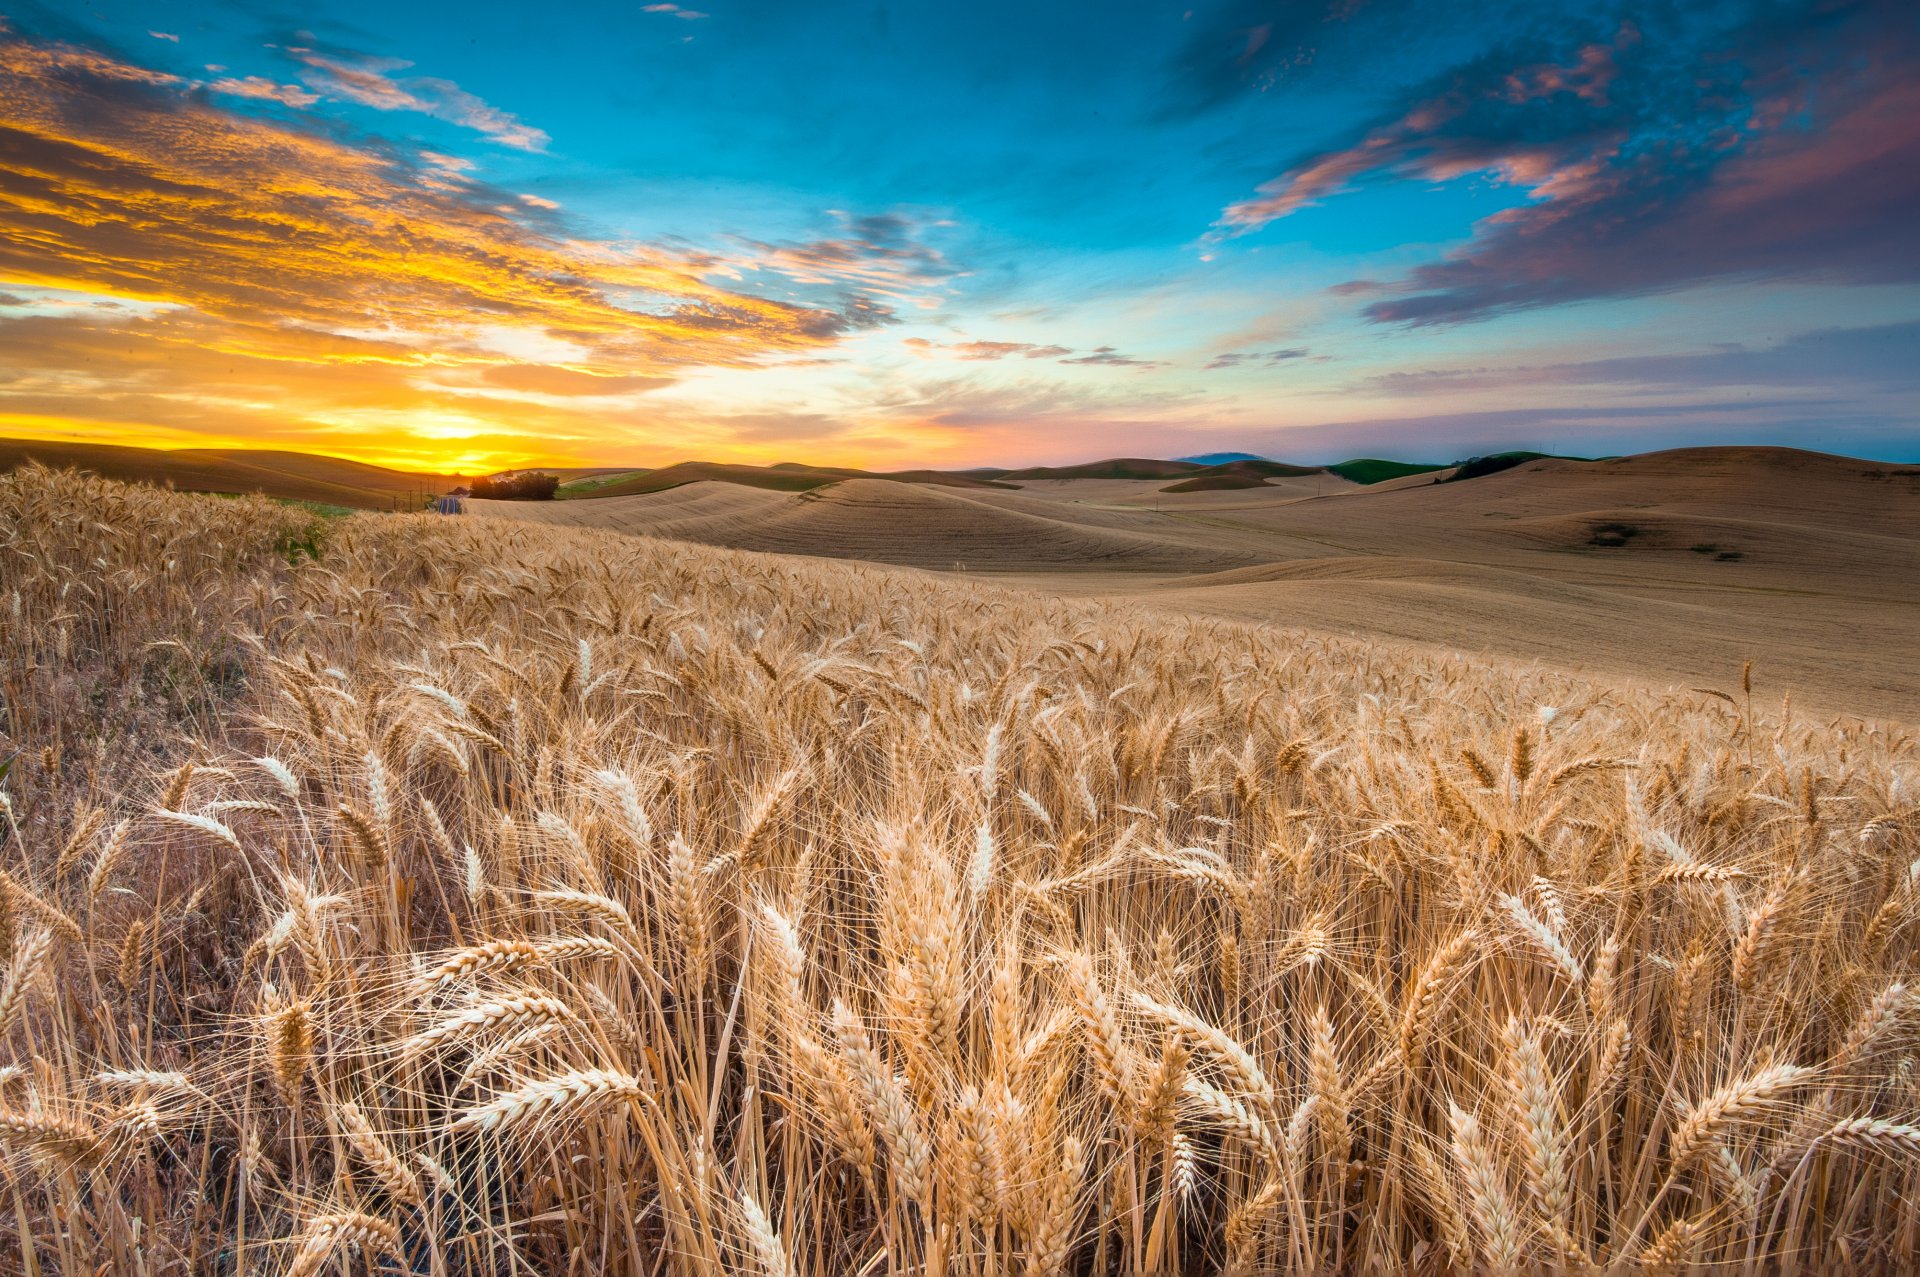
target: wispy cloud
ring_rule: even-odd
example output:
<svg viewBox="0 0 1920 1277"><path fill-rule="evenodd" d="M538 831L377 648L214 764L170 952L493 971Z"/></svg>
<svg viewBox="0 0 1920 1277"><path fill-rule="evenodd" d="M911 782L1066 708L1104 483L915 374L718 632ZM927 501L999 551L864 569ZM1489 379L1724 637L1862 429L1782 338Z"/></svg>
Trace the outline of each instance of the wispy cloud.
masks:
<svg viewBox="0 0 1920 1277"><path fill-rule="evenodd" d="M320 95L297 86L281 84L260 76L247 76L243 78L226 77L209 82L206 87L212 91L235 97L263 101L271 101L295 108L309 107L320 100Z"/></svg>
<svg viewBox="0 0 1920 1277"><path fill-rule="evenodd" d="M1272 365L1308 357L1310 353L1306 348L1285 348L1258 352L1227 352L1216 355L1205 367L1209 370L1225 369L1245 365Z"/></svg>
<svg viewBox="0 0 1920 1277"><path fill-rule="evenodd" d="M645 13L667 15L686 20L700 20L710 17L708 13L687 8L671 3L655 3L642 6Z"/></svg>
<svg viewBox="0 0 1920 1277"><path fill-rule="evenodd" d="M1058 360L1061 364L1148 368L1158 366L1156 361L1142 360L1126 356L1120 353L1113 346L1099 346L1086 355Z"/></svg>
<svg viewBox="0 0 1920 1277"><path fill-rule="evenodd" d="M947 344L938 343L923 338L909 337L902 343L919 353L930 355L945 353L964 361L996 361L1016 356L1028 359L1044 359L1065 356L1072 353L1068 347L1032 343L977 340Z"/></svg>
<svg viewBox="0 0 1920 1277"><path fill-rule="evenodd" d="M903 338L903 345L923 357L948 358L966 362L992 362L1015 358L1030 360L1051 360L1063 365L1130 367L1144 368L1160 366L1158 362L1128 357L1109 344L1096 347L1089 353L1078 355L1070 348L1053 344L981 340L942 343L919 337Z"/></svg>
<svg viewBox="0 0 1920 1277"><path fill-rule="evenodd" d="M394 78L394 73L410 68L411 61L373 56L343 49L321 47L303 32L299 42L284 46L284 53L305 68L302 77L309 86L329 95L378 110L417 112L473 130L499 144L532 153L546 150L551 138L543 130L521 123L514 115L495 107L451 81L433 77Z"/></svg>
<svg viewBox="0 0 1920 1277"><path fill-rule="evenodd" d="M713 255L713 265L740 273L767 271L778 273L799 284L843 288L851 286L899 304L929 305L936 290L964 272L924 238L932 227L904 214L888 213L859 216L836 210L831 214L839 230L811 240L773 241L733 236L738 252Z"/></svg>

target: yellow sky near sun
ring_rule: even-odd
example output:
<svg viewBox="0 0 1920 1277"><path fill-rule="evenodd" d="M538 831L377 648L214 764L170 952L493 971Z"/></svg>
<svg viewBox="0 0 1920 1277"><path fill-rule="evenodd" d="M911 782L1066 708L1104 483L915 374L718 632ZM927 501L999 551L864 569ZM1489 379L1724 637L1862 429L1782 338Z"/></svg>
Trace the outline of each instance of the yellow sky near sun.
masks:
<svg viewBox="0 0 1920 1277"><path fill-rule="evenodd" d="M569 240L508 195L422 156L376 143L362 144L227 110L172 78L92 51L0 34L0 73L15 90L0 98L0 122L19 139L16 166L0 189L0 293L9 293L0 361L0 429L14 436L162 446L290 447L408 468L483 469L530 461L558 464L601 462L611 453L678 446L741 460L776 459L805 439L740 437L657 393L701 369L749 369L819 353L844 339L857 322L829 307L760 296L730 285L740 264L682 251ZM862 283L885 263L850 262ZM903 447L917 432L898 422Z"/></svg>

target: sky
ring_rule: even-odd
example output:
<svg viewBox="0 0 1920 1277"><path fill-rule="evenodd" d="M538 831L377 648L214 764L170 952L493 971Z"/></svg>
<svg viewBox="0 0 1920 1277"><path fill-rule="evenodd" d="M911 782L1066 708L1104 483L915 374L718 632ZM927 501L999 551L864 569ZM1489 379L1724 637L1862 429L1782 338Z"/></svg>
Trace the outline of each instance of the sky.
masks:
<svg viewBox="0 0 1920 1277"><path fill-rule="evenodd" d="M409 468L475 472L523 464L657 466L688 459L894 467L1040 464L1237 450L1310 463L1370 455L1439 462L1512 447L1594 456L1715 443L1788 445L1896 461L1920 460L1920 7L1907 0L1652 2L1321 0L885 3L347 0L0 3L0 435L155 446L291 448Z"/></svg>

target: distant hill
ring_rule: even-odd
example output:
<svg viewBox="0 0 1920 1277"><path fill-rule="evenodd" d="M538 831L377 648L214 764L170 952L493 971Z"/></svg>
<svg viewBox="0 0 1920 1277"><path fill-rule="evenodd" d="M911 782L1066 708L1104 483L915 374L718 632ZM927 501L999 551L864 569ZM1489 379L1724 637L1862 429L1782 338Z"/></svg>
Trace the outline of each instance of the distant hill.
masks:
<svg viewBox="0 0 1920 1277"><path fill-rule="evenodd" d="M1011 482L1045 480L1103 479L1110 480L1142 480L1171 479L1192 476L1208 468L1191 462L1135 458L1115 458L1072 466L1050 467L1035 467L1013 470L976 469L967 473Z"/></svg>
<svg viewBox="0 0 1920 1277"><path fill-rule="evenodd" d="M1452 473L1436 480L1445 483L1457 482L1493 475L1536 460L1556 460L1583 461L1588 459L1521 450L1497 453L1474 457L1460 463L1454 468Z"/></svg>
<svg viewBox="0 0 1920 1277"><path fill-rule="evenodd" d="M366 509L391 509L396 502L411 503L416 494L443 493L462 482L460 476L409 473L338 458L287 451L235 449L192 449L170 450L114 445L0 439L0 470L11 471L32 460L54 468L80 468L116 480L170 485L185 491L260 495Z"/></svg>
<svg viewBox="0 0 1920 1277"><path fill-rule="evenodd" d="M1161 489L1165 493L1177 493L1264 487L1269 478L1306 476L1322 472L1320 468L1299 466L1257 458L1246 458L1208 467L1191 477Z"/></svg>
<svg viewBox="0 0 1920 1277"><path fill-rule="evenodd" d="M1178 461L1211 467L1242 461L1267 460L1256 453L1230 452L1217 452L1176 458Z"/></svg>
<svg viewBox="0 0 1920 1277"><path fill-rule="evenodd" d="M1418 474L1435 472L1447 468L1443 466L1403 462L1373 458L1358 458L1331 465L1325 469L1354 483L1369 485Z"/></svg>

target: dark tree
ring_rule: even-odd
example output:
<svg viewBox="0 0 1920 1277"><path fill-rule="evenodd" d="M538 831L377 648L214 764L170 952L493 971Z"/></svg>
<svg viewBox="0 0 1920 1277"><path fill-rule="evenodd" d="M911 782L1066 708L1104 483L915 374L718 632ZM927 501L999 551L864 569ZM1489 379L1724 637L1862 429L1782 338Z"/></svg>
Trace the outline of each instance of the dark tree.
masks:
<svg viewBox="0 0 1920 1277"><path fill-rule="evenodd" d="M479 499L506 500L550 500L554 498L560 481L555 474L536 471L512 471L476 479L472 485L472 495Z"/></svg>

